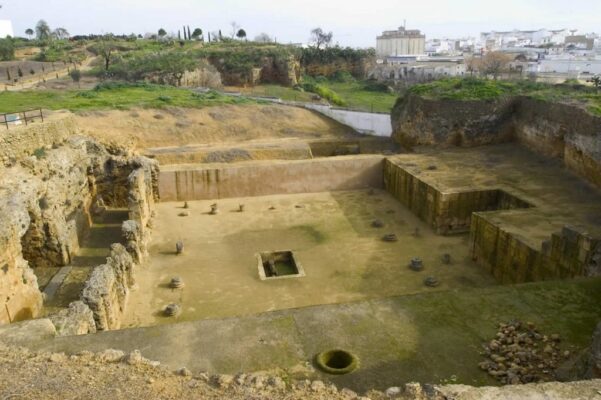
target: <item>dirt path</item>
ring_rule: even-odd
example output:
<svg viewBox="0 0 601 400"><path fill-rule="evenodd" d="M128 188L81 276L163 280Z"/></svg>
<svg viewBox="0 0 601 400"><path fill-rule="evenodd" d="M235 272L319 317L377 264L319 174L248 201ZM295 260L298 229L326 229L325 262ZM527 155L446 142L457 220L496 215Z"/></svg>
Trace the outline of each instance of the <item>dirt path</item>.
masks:
<svg viewBox="0 0 601 400"><path fill-rule="evenodd" d="M50 82L56 80L67 77L70 71L70 64L69 66L55 71L47 72L41 76L39 75L32 79L23 80L18 83L14 85L4 85L4 90L9 91L19 91L29 89L31 89L35 87L45 80L46 82ZM88 57L82 63L79 68L82 71L86 71L90 69L90 66L95 57Z"/></svg>

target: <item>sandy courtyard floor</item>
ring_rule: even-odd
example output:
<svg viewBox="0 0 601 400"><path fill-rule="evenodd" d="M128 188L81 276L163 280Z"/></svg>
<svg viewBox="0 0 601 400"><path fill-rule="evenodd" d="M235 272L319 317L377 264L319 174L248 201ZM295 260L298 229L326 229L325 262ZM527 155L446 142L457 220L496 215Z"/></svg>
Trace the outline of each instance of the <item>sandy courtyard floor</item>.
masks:
<svg viewBox="0 0 601 400"><path fill-rule="evenodd" d="M275 310L346 302L431 291L495 285L493 278L474 264L468 256L467 236L438 236L385 191L351 191L326 193L270 196L219 200L219 215L209 215L211 201L189 202L190 209L183 210L183 203L158 203L149 260L138 272L138 287L131 295L122 327L145 326L191 320L248 315ZM259 251L292 250L307 274L303 277L271 281L260 281L256 255ZM165 318L161 311L170 303L181 304L182 312L178 318ZM425 268L420 272L413 272L408 266L412 257L421 257ZM170 289L168 283L175 276L181 277L186 286L182 289ZM437 288L425 287L424 278L434 276L441 282ZM382 236L394 232L400 240L392 243L382 241ZM177 240L183 240L185 248L183 255L174 254ZM440 260L445 252L451 255L452 263L448 266ZM371 223L377 219L385 223L383 228L374 228ZM245 212L238 212L239 204L245 204ZM178 216L187 211L190 216Z"/></svg>

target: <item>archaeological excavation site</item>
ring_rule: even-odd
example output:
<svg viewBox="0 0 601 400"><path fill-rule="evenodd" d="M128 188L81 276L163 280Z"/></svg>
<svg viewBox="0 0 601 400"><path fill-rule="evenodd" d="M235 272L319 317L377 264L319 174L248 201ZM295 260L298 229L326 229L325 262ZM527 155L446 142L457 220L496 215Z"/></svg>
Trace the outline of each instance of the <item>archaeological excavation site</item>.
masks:
<svg viewBox="0 0 601 400"><path fill-rule="evenodd" d="M573 105L518 96L491 101L438 100L411 93L399 98L390 117L392 134L374 136L312 110L292 105L258 104L227 105L200 109L120 110L77 113L44 110L44 119L0 131L0 362L20 372L8 385L16 392L40 379L35 371L77 381L74 391L93 395L98 387L117 398L153 393L161 398L266 398L287 392L291 398L405 398L410 399L517 398L599 398L601 391L601 175L601 118ZM49 383L31 392L42 399ZM88 382L77 374L95 375Z"/></svg>

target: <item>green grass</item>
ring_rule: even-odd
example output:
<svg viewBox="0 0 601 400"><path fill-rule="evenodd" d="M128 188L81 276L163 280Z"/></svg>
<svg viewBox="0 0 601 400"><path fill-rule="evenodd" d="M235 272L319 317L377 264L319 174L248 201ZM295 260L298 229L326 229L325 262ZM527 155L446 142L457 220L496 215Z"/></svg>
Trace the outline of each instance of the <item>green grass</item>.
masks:
<svg viewBox="0 0 601 400"><path fill-rule="evenodd" d="M363 111L389 113L393 107L398 97L397 94L389 92L387 87L370 81L357 80L347 73L345 74L340 74L329 79L321 76L316 78L305 76L303 80L305 86L313 85L321 89L327 96L318 93L322 97L334 104L344 107Z"/></svg>
<svg viewBox="0 0 601 400"><path fill-rule="evenodd" d="M12 112L26 109L41 108L54 110L67 109L72 111L102 109L127 109L136 107L147 108L163 108L168 106L194 108L228 104L239 104L252 103L253 101L245 98L231 97L212 92L204 94L199 94L186 89L177 88L169 86L142 84L105 84L91 90L56 91L46 90L7 92L0 93L0 112Z"/></svg>
<svg viewBox="0 0 601 400"><path fill-rule="evenodd" d="M408 92L427 98L457 100L467 101L472 100L492 100L508 96L527 96L546 101L577 103L583 105L593 114L601 115L601 90L582 85L570 83L555 85L525 81L500 81L469 78L465 79L457 78L451 78L414 86L410 88Z"/></svg>
<svg viewBox="0 0 601 400"><path fill-rule="evenodd" d="M285 101L289 101L310 102L312 99L312 94L310 93L300 91L295 89L274 84L265 84L246 89L242 89L243 94L251 96L257 96L276 97Z"/></svg>
<svg viewBox="0 0 601 400"><path fill-rule="evenodd" d="M398 94L372 90L366 83L361 81L349 82L332 82L330 81L322 85L337 93L346 103L349 108L373 112L378 112L389 113L397 100Z"/></svg>

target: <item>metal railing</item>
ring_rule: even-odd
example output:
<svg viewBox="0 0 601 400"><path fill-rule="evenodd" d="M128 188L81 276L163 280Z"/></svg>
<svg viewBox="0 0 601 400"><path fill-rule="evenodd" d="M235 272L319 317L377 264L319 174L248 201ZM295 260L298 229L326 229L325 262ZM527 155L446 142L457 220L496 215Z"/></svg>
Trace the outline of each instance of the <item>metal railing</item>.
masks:
<svg viewBox="0 0 601 400"><path fill-rule="evenodd" d="M31 109L22 111L0 114L0 124L4 124L8 130L11 125L15 126L20 125L24 122L26 126L31 122L33 122L39 118L43 123L44 119L42 109Z"/></svg>

